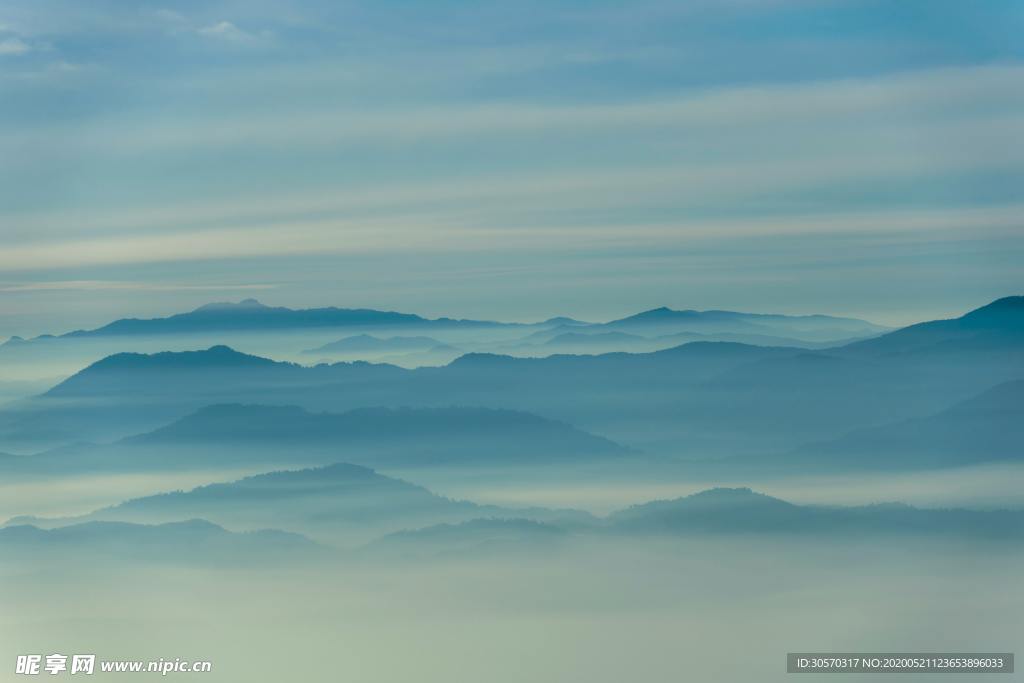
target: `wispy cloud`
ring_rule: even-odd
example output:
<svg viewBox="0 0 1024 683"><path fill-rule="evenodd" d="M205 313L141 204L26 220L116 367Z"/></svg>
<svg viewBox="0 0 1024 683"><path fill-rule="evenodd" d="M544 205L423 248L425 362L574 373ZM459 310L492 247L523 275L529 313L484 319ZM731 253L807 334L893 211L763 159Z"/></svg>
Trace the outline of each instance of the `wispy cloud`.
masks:
<svg viewBox="0 0 1024 683"><path fill-rule="evenodd" d="M0 38L0 56L18 56L28 53L31 49L29 44L17 37L11 37L7 38Z"/></svg>
<svg viewBox="0 0 1024 683"><path fill-rule="evenodd" d="M196 32L201 35L208 37L235 43L249 43L256 40L257 36L241 29L233 23L228 21L218 21L218 22L198 28Z"/></svg>
<svg viewBox="0 0 1024 683"><path fill-rule="evenodd" d="M829 214L742 219L693 219L659 223L624 225L515 225L497 227L442 218L407 217L373 221L312 220L276 223L252 228L221 228L148 235L125 235L10 245L0 253L0 269L9 272L104 265L274 257L385 252L452 253L500 249L559 251L567 253L584 249L640 248L658 250L711 240L726 241L760 236L853 235L888 237L926 233L929 240L956 239L968 229L973 236L1013 236L1019 233L1024 204L994 209L928 210Z"/></svg>
<svg viewBox="0 0 1024 683"><path fill-rule="evenodd" d="M1024 138L1024 118L1007 117L997 120L939 122L850 131L839 137L831 127L823 134L801 128L796 136L762 144L779 146L777 155L734 154L732 158L661 164L632 162L584 169L540 171L529 168L522 172L400 182L346 184L297 193L278 191L268 196L230 195L202 201L177 201L170 205L121 206L115 209L6 213L9 246L20 240L38 240L40 235L63 240L89 231L97 236L214 229L240 225L252 228L275 224L304 223L311 216L348 223L405 225L410 232L420 225L473 223L480 228L522 223L527 215L534 222L571 211L640 210L648 206L672 207L678 211L734 205L754 197L777 196L841 185L904 182L924 175L1024 169L1024 146L1006 142ZM799 219L801 211L793 208L787 214ZM629 217L612 222L629 225ZM665 140L664 148L678 143ZM920 138L930 141L923 148Z"/></svg>
<svg viewBox="0 0 1024 683"><path fill-rule="evenodd" d="M195 284L134 281L87 280L68 280L64 281L37 281L0 283L0 292L12 293L50 291L102 291L115 290L138 291L232 291L265 290L277 288L275 284Z"/></svg>
<svg viewBox="0 0 1024 683"><path fill-rule="evenodd" d="M0 195L1 269L13 272L7 287L110 289L109 301L132 296L115 292L163 279L188 287L190 274L260 283L266 270L308 279L312 294L338 281L336 263L393 262L345 285L374 291L406 276L411 252L433 279L496 248L488 268L529 266L548 253L566 288L586 286L613 300L633 273L605 266L616 252L668 254L657 292L696 283L680 268L679 251L716 242L727 255L714 266L717 292L738 278L728 259L746 249L744 240L778 238L771 259L789 265L788 244L815 242L807 258L821 258L838 239L873 243L897 237L913 245L886 277L925 270L916 252L932 241L990 235L1020 245L1019 179L1024 172L1024 64L1007 8L911 0L898 17L869 3L740 0L680 2L645 0L623 7L581 2L479 3L471 12L450 3L307 2L110 3L10 0L0 12L8 54L0 59ZM586 280L569 265L582 249L605 254ZM925 279L932 285L951 279L943 261ZM322 271L306 272L307 256L324 257ZM469 296L457 281L445 296ZM929 22L907 21L919 11ZM405 286L393 303L411 295Z"/></svg>
<svg viewBox="0 0 1024 683"><path fill-rule="evenodd" d="M943 121L985 118L1007 113L1024 118L1024 91L1017 86L1024 78L1024 67L1011 65L929 70L872 78L793 84L768 84L751 87L713 88L685 96L613 103L537 104L514 102L495 104L464 103L430 107L401 107L377 110L351 107L326 110L304 109L272 114L234 112L229 118L208 117L190 121L149 119L145 122L112 120L74 128L77 134L47 127L6 137L5 146L33 144L44 150L49 140L77 141L75 153L122 155L154 153L191 148L204 151L215 148L340 145L372 141L409 142L427 138L464 138L468 136L569 131L604 133L623 128L631 137L653 129L663 132L716 132L720 134L746 130L759 134L782 127L787 133L807 128L910 122L917 125Z"/></svg>

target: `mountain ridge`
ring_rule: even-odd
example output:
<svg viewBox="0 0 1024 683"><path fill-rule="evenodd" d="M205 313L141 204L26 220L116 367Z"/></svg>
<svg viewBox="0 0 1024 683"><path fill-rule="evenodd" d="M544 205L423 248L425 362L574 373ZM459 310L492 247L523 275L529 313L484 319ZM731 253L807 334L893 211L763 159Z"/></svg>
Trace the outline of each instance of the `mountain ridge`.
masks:
<svg viewBox="0 0 1024 683"><path fill-rule="evenodd" d="M891 459L904 464L912 460L933 466L963 466L986 462L1024 462L1024 378L1004 382L933 414L899 421L852 432L833 440L805 445L798 450L797 454L818 460L820 465L828 466L831 458L843 457L846 463L853 459L861 465L885 466Z"/></svg>
<svg viewBox="0 0 1024 683"><path fill-rule="evenodd" d="M74 330L60 334L41 334L29 339L13 336L4 344L25 345L34 341L102 337L244 331L329 328L384 328L393 329L405 327L447 329L498 327L513 328L546 327L561 325L582 328L593 328L627 326L654 319L698 322L702 324L715 321L755 321L785 323L829 323L841 326L853 325L857 330L877 333L889 329L864 320L820 314L798 315L751 313L715 310L703 311L690 310L676 311L667 307L660 307L604 323L588 323L565 316L557 316L540 322L524 323L444 317L428 318L416 314L365 308L344 308L333 306L306 309L281 306L268 306L252 298L236 302L212 302L188 311L155 318L121 318L95 328ZM751 329L761 329L754 324Z"/></svg>
<svg viewBox="0 0 1024 683"><path fill-rule="evenodd" d="M937 352L954 351L959 347L976 348L990 345L1019 344L1024 340L1024 296L1015 295L1000 298L954 318L921 322L892 331L871 339L861 340L836 349L846 353L889 354L928 350Z"/></svg>
<svg viewBox="0 0 1024 683"><path fill-rule="evenodd" d="M183 519L199 518L211 523L243 531L258 530L271 526L311 537L350 541L354 539L368 540L376 535L413 527L448 522L455 523L482 516L527 517L545 521L558 520L587 521L593 518L578 510L538 508L505 508L449 498L402 479L381 474L373 469L349 463L335 463L321 467L275 470L230 481L207 484L187 490L175 490L130 499L78 517L48 518L17 517L7 521L8 526L31 524L62 528L68 525L89 522L110 522L140 524L161 524Z"/></svg>
<svg viewBox="0 0 1024 683"><path fill-rule="evenodd" d="M308 411L298 406L228 403L207 406L156 430L123 439L120 444L171 447L177 445L230 443L262 448L323 446L333 451L358 448L367 451L396 449L410 453L406 459L410 464L428 460L435 465L439 456L450 462L473 461L483 466L489 457L520 455L517 460L529 461L538 455L544 458L617 457L631 453L628 449L608 439L579 429L569 424L523 411L457 406L439 408L381 407L364 407L336 413ZM436 445L428 451L438 451L434 459L419 455L427 443ZM394 456L379 454L374 457L391 462ZM492 441L509 441L512 451L499 444Z"/></svg>
<svg viewBox="0 0 1024 683"><path fill-rule="evenodd" d="M829 506L796 504L742 487L732 488L718 487L675 499L651 501L614 512L606 518L607 528L614 532L644 533L678 535L701 534L829 534L838 532L869 535L947 535L991 539L1024 538L1024 510L979 511L957 508L919 508L901 503L880 503L852 506Z"/></svg>

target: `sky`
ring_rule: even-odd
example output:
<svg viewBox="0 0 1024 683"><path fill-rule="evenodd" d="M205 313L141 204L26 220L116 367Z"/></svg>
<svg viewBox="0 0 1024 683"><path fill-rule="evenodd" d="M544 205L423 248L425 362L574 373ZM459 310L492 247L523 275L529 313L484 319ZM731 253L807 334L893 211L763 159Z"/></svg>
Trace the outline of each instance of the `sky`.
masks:
<svg viewBox="0 0 1024 683"><path fill-rule="evenodd" d="M655 307L856 315L891 325L958 314L1001 296L1024 293L1024 4L1014 0L805 1L801 0L525 0L518 2L430 0L187 0L171 3L118 0L5 0L0 10L0 337L92 327L118 317L166 315L213 301L255 298L272 305L373 307L435 315L529 321L563 314L600 321Z"/></svg>

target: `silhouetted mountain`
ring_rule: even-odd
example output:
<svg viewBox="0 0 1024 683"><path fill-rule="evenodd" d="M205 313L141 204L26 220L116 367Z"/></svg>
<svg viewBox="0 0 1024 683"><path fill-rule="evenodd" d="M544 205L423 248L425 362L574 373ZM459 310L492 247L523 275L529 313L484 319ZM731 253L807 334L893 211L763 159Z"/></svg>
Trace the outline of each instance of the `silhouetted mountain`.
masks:
<svg viewBox="0 0 1024 683"><path fill-rule="evenodd" d="M0 554L4 563L26 562L38 569L41 563L66 562L92 562L101 563L130 561L178 565L244 562L248 567L320 557L326 550L299 534L270 530L234 533L200 518L154 525L101 521L94 521L47 529L29 525L0 527Z"/></svg>
<svg viewBox="0 0 1024 683"><path fill-rule="evenodd" d="M448 328L493 326L502 324L486 321L462 320L447 318L429 319L412 314L366 309L348 309L332 307L308 309L294 309L266 306L252 298L238 303L215 303L202 306L190 312L152 319L120 319L93 330L78 330L61 336L66 337L79 337L129 335L152 335L244 330L255 331L268 331L292 329L361 327L365 328L388 327L437 327Z"/></svg>
<svg viewBox="0 0 1024 683"><path fill-rule="evenodd" d="M202 351L164 352L153 354L121 353L109 356L85 368L41 395L0 412L0 432L6 443L17 442L37 443L44 448L73 441L106 441L155 428L210 403L237 401L254 395L280 397L284 401L308 395L315 390L332 393L330 386L344 392L368 380L387 383L390 377L407 372L394 366L356 362L308 367L240 353L225 346L215 346Z"/></svg>
<svg viewBox="0 0 1024 683"><path fill-rule="evenodd" d="M628 451L614 442L579 430L567 424L516 411L475 408L362 408L339 414L309 412L294 406L285 407L229 404L206 407L165 427L124 441L129 446L197 447L201 445L221 447L226 444L246 448L296 449L325 448L333 456L339 453L362 461L430 465L464 461L505 465L518 460L529 462L582 457L602 457L623 455Z"/></svg>
<svg viewBox="0 0 1024 683"><path fill-rule="evenodd" d="M278 362L238 352L219 344L203 351L163 352L154 354L118 353L96 362L49 390L45 395L52 397L69 397L98 395L123 389L126 383L133 383L138 380L147 386L135 388L152 394L163 395L172 393L177 385L188 386L212 372L218 373L216 381L222 381L228 373L238 382L244 382L246 377L258 374L265 377L269 372L279 376L298 376L304 368L295 364Z"/></svg>
<svg viewBox="0 0 1024 683"><path fill-rule="evenodd" d="M574 417L599 418L591 424L604 424L606 415L622 415L623 405L633 411L651 405L664 406L666 394L678 396L682 384L691 384L748 361L789 354L794 350L713 343L696 343L649 354L614 354L523 359L485 354L466 354L445 367L407 370L393 366L361 362L325 364L309 367L254 357L220 346L205 351L146 354L117 354L91 365L39 397L0 414L0 433L8 444L13 440L48 439L53 445L74 440L108 440L154 428L211 403L245 402L254 396L311 409L343 409L369 405L396 407L404 405L434 406L483 405L551 415L571 422ZM596 403L605 413L599 416L588 408Z"/></svg>
<svg viewBox="0 0 1024 683"><path fill-rule="evenodd" d="M70 521L101 520L151 524L196 517L201 517L234 529L259 529L272 526L341 542L361 542L399 529L470 519L483 516L515 516L546 520L587 521L590 515L578 511L531 508L515 510L447 499L406 481L381 475L367 468L348 464L335 464L318 468L273 472L244 478L233 482L212 484L193 489L138 498L74 519L54 519L16 518L11 523L28 522L40 525L66 524Z"/></svg>
<svg viewBox="0 0 1024 683"><path fill-rule="evenodd" d="M856 535L944 535L968 538L1024 538L1024 511L977 511L957 509L920 509L901 504L882 504L848 507L830 507L793 504L743 488L717 488L674 500L656 501L632 507L612 514L608 519L609 528L619 533L638 534L842 534L846 538Z"/></svg>
<svg viewBox="0 0 1024 683"><path fill-rule="evenodd" d="M842 347L764 359L731 368L699 386L703 404L700 428L714 442L719 440L714 432L755 435L767 452L791 450L794 437L803 442L832 440L852 431L872 428L940 411L1004 381L1024 378L1024 335L1017 332L1024 323L1024 315L1014 299L1004 299L955 320L921 324L879 338Z"/></svg>
<svg viewBox="0 0 1024 683"><path fill-rule="evenodd" d="M877 355L888 354L905 354L910 352L951 353L959 351L984 351L1008 347L1020 350L1024 347L1024 296L1010 296L995 301L955 319L932 321L908 326L873 339L866 340L848 345L843 350L849 353Z"/></svg>
<svg viewBox="0 0 1024 683"><path fill-rule="evenodd" d="M237 303L221 302L206 304L191 311L158 318L123 318L94 329L77 330L59 335L41 335L30 340L13 337L6 343L12 346L48 339L64 339L239 332L277 332L291 330L336 328L389 329L409 328L434 329L466 329L514 327L535 328L671 328L665 332L687 330L712 329L719 332L751 332L783 337L788 336L811 340L838 339L876 334L887 329L862 320L821 315L792 316L773 314L755 314L726 311L677 311L662 307L606 323L589 323L562 316L531 324L440 317L432 319L413 314L370 309L329 307L305 309L267 306L252 298ZM799 331L801 334L785 335L781 330Z"/></svg>
<svg viewBox="0 0 1024 683"><path fill-rule="evenodd" d="M779 337L792 337L813 341L822 341L873 335L885 331L884 327L862 320L821 315L790 316L775 314L755 314L716 310L701 311L691 310L674 310L662 307L603 324L602 327L631 332L662 335L676 332L731 333L754 334Z"/></svg>
<svg viewBox="0 0 1024 683"><path fill-rule="evenodd" d="M907 420L854 432L836 440L810 445L801 449L800 453L826 466L867 467L947 466L1006 460L1024 462L1024 379L1001 384L979 395L928 417Z"/></svg>
<svg viewBox="0 0 1024 683"><path fill-rule="evenodd" d="M303 354L311 354L338 353L345 354L366 352L373 353L390 353L400 351L429 350L444 344L432 338L423 336L379 338L371 335L363 334L344 338L312 349L304 350Z"/></svg>
<svg viewBox="0 0 1024 683"><path fill-rule="evenodd" d="M535 324L535 326L542 327L557 327L582 326L593 324L583 321L582 321L565 316L556 316Z"/></svg>
<svg viewBox="0 0 1024 683"><path fill-rule="evenodd" d="M484 406L529 412L560 420L650 452L693 458L781 454L808 443L835 439L847 433L937 412L1001 382L1024 378L1024 341L1013 333L1021 312L1009 300L963 317L999 344L958 341L939 354L935 346L899 353L860 353L851 346L812 351L798 348L755 346L721 342L694 342L650 353L616 353L525 358L479 353L465 354L446 366L407 369L364 363L338 363L307 367L244 356L220 347L198 354L210 360L209 364L184 354L115 356L84 370L36 400L0 414L0 449L17 450L15 438L29 436L52 439L111 439L152 429L208 404L259 401L334 412L370 405L390 407Z"/></svg>
<svg viewBox="0 0 1024 683"><path fill-rule="evenodd" d="M0 457L0 472L7 477L48 478L90 473L165 472L195 469L302 467L345 461L367 466L403 470L459 468L463 470L520 470L543 466L569 467L621 465L644 457L605 438L586 433L567 424L516 411L474 408L364 408L338 414L309 412L298 407L220 404L203 408L159 429L109 444L81 442L61 446L30 456Z"/></svg>
<svg viewBox="0 0 1024 683"><path fill-rule="evenodd" d="M833 348L836 341L812 341L759 334L749 334L725 332L713 333L682 332L673 334L648 337L620 332L564 332L551 338L536 348L545 349L557 348L566 352L582 352L586 353L623 351L630 352L651 352L665 349L696 341L717 342L730 342L748 345L814 349ZM530 347L523 345L515 350L520 350Z"/></svg>
<svg viewBox="0 0 1024 683"><path fill-rule="evenodd" d="M451 363L449 369L458 371L514 368L518 376L552 376L552 373L566 372L575 379L607 380L610 372L621 370L642 373L645 379L654 379L654 375L668 372L679 378L711 377L724 369L763 358L789 355L799 350L791 349L753 346L721 342L694 342L654 352L635 354L618 352L596 355L569 355L561 354L540 358L518 358L504 355L481 353L465 354Z"/></svg>
<svg viewBox="0 0 1024 683"><path fill-rule="evenodd" d="M653 340L662 344L674 346L694 341L709 341L732 342L750 345L812 349L834 348L838 343L851 343L859 339L817 341L760 334L723 332L719 333L707 333L683 332L674 334L654 337Z"/></svg>
<svg viewBox="0 0 1024 683"><path fill-rule="evenodd" d="M632 327L636 328L678 323L696 326L727 323L742 326L753 325L748 320L751 316L747 314L725 311L674 310L667 307L660 307L605 323L609 327Z"/></svg>
<svg viewBox="0 0 1024 683"><path fill-rule="evenodd" d="M381 364L373 365L361 362L326 364L309 367L287 362L282 362L238 352L226 346L218 345L202 351L163 352L154 354L118 353L96 362L56 386L43 395L56 398L99 396L122 392L165 397L171 401L180 396L214 394L223 391L227 393L246 387L282 385L291 386L324 383L368 377L381 378L403 373L400 368Z"/></svg>
<svg viewBox="0 0 1024 683"><path fill-rule="evenodd" d="M575 534L608 533L635 538L651 536L732 535L762 535L811 536L837 540L852 540L858 537L938 537L964 540L1024 540L1024 511L978 511L959 509L921 509L897 503L844 507L797 505L744 488L716 488L674 500L652 501L613 513L598 523L574 526ZM503 550L526 550L548 547L569 538L569 531L557 523L541 523L520 519L492 519L473 519L460 524L444 524L393 533L369 544L365 550L376 555L405 558L488 553Z"/></svg>
<svg viewBox="0 0 1024 683"><path fill-rule="evenodd" d="M514 343L510 343L509 346L513 346L523 344L539 344L563 334L598 334L607 331L601 329L599 324L588 324L590 323L576 325L575 324L557 324L534 331L522 337Z"/></svg>

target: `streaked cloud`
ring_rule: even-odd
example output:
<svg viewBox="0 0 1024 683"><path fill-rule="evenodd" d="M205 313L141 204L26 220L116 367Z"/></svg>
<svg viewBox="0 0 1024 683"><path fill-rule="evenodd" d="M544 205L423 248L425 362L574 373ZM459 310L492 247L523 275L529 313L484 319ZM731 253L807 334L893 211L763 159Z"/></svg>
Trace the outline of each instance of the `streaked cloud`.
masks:
<svg viewBox="0 0 1024 683"><path fill-rule="evenodd" d="M31 50L29 44L17 37L9 37L7 38L0 38L0 57L5 56L16 56L25 54Z"/></svg>
<svg viewBox="0 0 1024 683"><path fill-rule="evenodd" d="M447 3L312 2L155 4L12 0L0 9L1 41L18 40L31 50L0 61L0 272L25 309L47 291L106 291L111 307L138 291L166 293L133 300L197 301L208 282L274 283L324 304L337 281L368 298L387 291L389 306L402 309L410 296L438 314L502 315L488 309L496 296L510 316L536 317L513 300L513 291L572 291L574 311L601 318L608 303L630 295L630 308L671 303L664 292L699 291L708 298L688 305L734 305L745 296L784 292L786 304L842 298L855 274L881 283L845 309L871 312L880 290L900 294L899 315L919 304L910 292L928 292L933 310L947 305L930 292L998 292L1013 274L1005 259L1024 245L1020 190L1024 167L1024 51L1017 40L1020 11L1002 0L983 7L939 0L907 0L896 13L872 3L743 0L678 2L643 0L626 7L576 2L478 3L471 12ZM752 241L763 271L749 272ZM473 299L473 312L440 305ZM693 255L715 251L713 264Z"/></svg>
<svg viewBox="0 0 1024 683"><path fill-rule="evenodd" d="M98 280L69 280L67 281L33 281L0 283L0 292L14 293L25 292L60 291L112 291L121 290L137 292L150 291L170 292L177 291L240 291L273 289L278 285L270 284L207 284Z"/></svg>
<svg viewBox="0 0 1024 683"><path fill-rule="evenodd" d="M235 43L249 43L257 40L257 36L243 30L231 22L222 20L199 28L196 31L199 35Z"/></svg>
<svg viewBox="0 0 1024 683"><path fill-rule="evenodd" d="M712 132L723 136L745 129L756 135L782 126L788 133L821 126L933 125L951 121L987 120L1010 114L1016 119L1024 118L1024 92L1016 86L1024 80L1024 65L940 69L868 78L793 84L771 83L750 87L713 88L680 97L614 103L552 104L505 102L499 104L471 103L431 107L351 108L291 111L272 115L256 112L235 113L229 117L210 116L192 120L103 120L73 129L40 127L0 138L6 147L46 149L52 140L73 144L73 154L132 155L187 149L208 150L212 148L344 145L371 141L412 142L420 139L567 131L605 133L624 128L636 135L649 128L662 132Z"/></svg>
<svg viewBox="0 0 1024 683"><path fill-rule="evenodd" d="M680 220L667 223L623 225L539 225L494 227L449 217L436 218L408 216L404 219L293 221L252 227L203 229L146 235L121 234L116 236L72 239L58 243L34 242L10 245L0 253L0 271L76 268L84 266L232 259L383 252L454 253L503 249L560 251L570 255L574 250L627 248L652 250L712 240L735 240L747 237L854 234L905 239L908 233L927 233L928 240L955 239L961 231L969 230L974 236L1012 236L1018 233L1024 204L996 209L980 209L798 216L737 220Z"/></svg>
<svg viewBox="0 0 1024 683"><path fill-rule="evenodd" d="M837 187L912 181L921 176L1024 169L1024 145L1007 144L1007 140L1024 139L1024 120L1009 118L996 121L943 123L861 134L854 130L833 140L793 139L785 156L785 138L777 156L769 159L738 158L675 164L620 165L613 167L538 172L529 169L519 173L408 182L347 184L299 193L278 192L267 196L240 195L162 205L124 206L114 209L9 213L5 216L8 244L45 240L59 250L62 240L74 241L88 232L104 238L135 237L143 233L190 232L233 227L240 241L251 242L246 230L257 233L269 225L308 223L311 218L341 224L402 226L412 240L416 230L426 230L432 243L444 243L432 230L434 225L468 225L480 230L549 222L572 212L617 212L602 221L606 227L634 231L645 222L621 211L641 211L650 206L669 207L679 214L677 238L686 237L684 226L693 223L687 211L702 212L767 196L782 196ZM809 209L796 206L785 212L790 223L800 223ZM864 207L835 208L834 215L864 214ZM922 149L918 140L922 134L931 142Z"/></svg>

